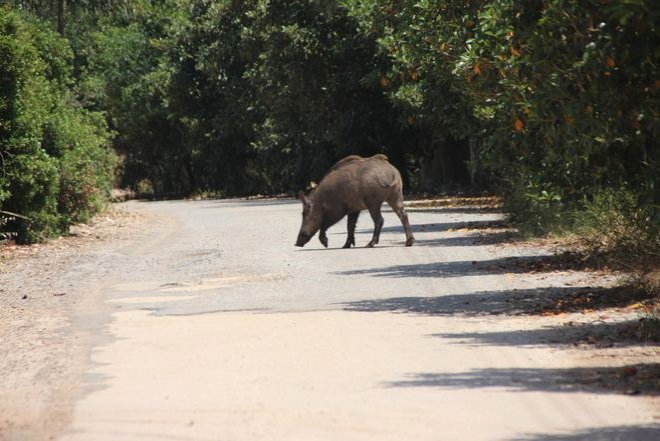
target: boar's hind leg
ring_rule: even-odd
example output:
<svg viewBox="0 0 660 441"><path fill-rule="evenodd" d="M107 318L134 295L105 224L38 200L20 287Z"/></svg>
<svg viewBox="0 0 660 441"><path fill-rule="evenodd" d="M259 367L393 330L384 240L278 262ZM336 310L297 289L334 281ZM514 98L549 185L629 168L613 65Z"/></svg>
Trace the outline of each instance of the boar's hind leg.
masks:
<svg viewBox="0 0 660 441"><path fill-rule="evenodd" d="M350 248L351 246L355 246L355 238L354 236L357 220L360 213L358 210L358 212L350 213L348 216L348 220L347 224L348 228L348 236L346 242L342 248Z"/></svg>
<svg viewBox="0 0 660 441"><path fill-rule="evenodd" d="M379 242L379 238L382 226L383 226L384 220L381 214L381 203L377 203L379 204L369 207L369 211L371 216L374 223L374 230L372 240L365 246L370 248Z"/></svg>
<svg viewBox="0 0 660 441"><path fill-rule="evenodd" d="M401 221L405 232L406 238L406 246L412 246L415 239L412 233L408 217L403 206L403 201L401 197L400 197L391 202L388 202L397 215Z"/></svg>

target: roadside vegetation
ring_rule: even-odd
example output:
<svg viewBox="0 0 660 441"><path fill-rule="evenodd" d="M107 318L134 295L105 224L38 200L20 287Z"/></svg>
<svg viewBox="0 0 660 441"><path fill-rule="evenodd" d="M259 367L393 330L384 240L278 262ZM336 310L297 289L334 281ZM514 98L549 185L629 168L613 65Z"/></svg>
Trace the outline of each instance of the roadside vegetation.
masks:
<svg viewBox="0 0 660 441"><path fill-rule="evenodd" d="M448 191L470 187L500 194L513 223L526 235L577 234L589 255L643 275L647 288L656 290L660 260L660 146L660 33L658 29L660 12L652 0L529 1L269 0L116 0L92 1L2 0L0 4L0 235L22 242L38 241L66 231L71 223L83 221L101 208L113 184L136 191L168 195L214 194L227 196L294 192L320 177L338 159L346 155L385 153L401 171L409 191Z"/></svg>

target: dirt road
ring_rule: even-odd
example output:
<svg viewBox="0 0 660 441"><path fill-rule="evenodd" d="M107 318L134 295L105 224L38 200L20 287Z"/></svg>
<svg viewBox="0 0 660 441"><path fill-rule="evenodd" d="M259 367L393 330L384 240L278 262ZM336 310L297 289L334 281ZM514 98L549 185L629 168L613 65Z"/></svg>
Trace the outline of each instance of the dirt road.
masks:
<svg viewBox="0 0 660 441"><path fill-rule="evenodd" d="M620 308L543 315L543 301L580 292L612 280L574 271L531 271L517 264L545 251L497 245L498 232L477 241L473 227L499 219L500 215L467 208L410 212L417 244L406 249L402 229L395 215L387 211L380 245L373 249L338 249L345 241L345 223L329 230L330 249L324 249L315 237L303 250L293 246L301 218L297 201L182 201L126 204L123 209L142 217L140 226L126 228L120 239L107 240L59 258L35 257L0 274L0 295L12 296L2 334L0 372L6 373L0 407L0 426L6 439L57 439L62 441L181 440L394 440L657 440L660 432L660 399L634 380L660 361L657 347L632 342L603 344L595 335L634 319L636 312ZM358 224L357 247L369 242L372 221L364 214ZM17 342L30 340L43 345L20 348ZM52 313L44 318L42 299ZM33 325L43 323L43 339Z"/></svg>

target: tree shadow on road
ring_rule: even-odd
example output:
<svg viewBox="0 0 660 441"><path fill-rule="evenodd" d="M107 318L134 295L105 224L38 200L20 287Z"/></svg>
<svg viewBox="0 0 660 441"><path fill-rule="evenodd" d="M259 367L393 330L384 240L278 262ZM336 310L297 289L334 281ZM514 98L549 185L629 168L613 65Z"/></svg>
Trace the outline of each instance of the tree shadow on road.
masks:
<svg viewBox="0 0 660 441"><path fill-rule="evenodd" d="M474 221L450 222L439 222L419 224L411 224L411 230L415 233L440 232L448 232L452 230L475 230L498 229L511 228L504 220L476 220ZM382 233L403 233L403 228L400 223L389 226L384 226L381 230ZM362 228L356 230L356 234L371 234L372 228Z"/></svg>
<svg viewBox="0 0 660 441"><path fill-rule="evenodd" d="M489 291L470 294L429 297L400 297L354 301L341 304L345 310L365 312L393 312L440 316L462 316L519 315L536 316L581 312L592 312L601 309L616 307L638 306L648 299L649 293L627 287L600 288L582 287L566 288L544 288L508 291ZM587 323L565 322L562 326L537 329L478 333L458 333L434 334L433 336L461 340L465 344L476 344L509 346L516 345L536 346L541 345L594 345L598 347L625 346L637 346L660 341L660 330L645 318L616 322L598 320Z"/></svg>
<svg viewBox="0 0 660 441"><path fill-rule="evenodd" d="M388 383L384 386L405 388L416 387L428 387L450 389L504 388L521 391L566 392L615 393L621 393L633 395L658 395L660 391L657 384L660 374L660 363L649 363L616 367L560 368L496 368L478 369L457 373L417 373L408 375L406 379Z"/></svg>
<svg viewBox="0 0 660 441"><path fill-rule="evenodd" d="M370 275L376 277L386 277L399 278L406 277L423 278L430 277L434 278L443 277L455 277L466 276L478 273L490 273L490 270L482 270L477 261L453 261L451 262L444 262L404 265L397 265L378 268L371 268L336 272L340 275ZM502 259L498 259L491 261L480 261L486 265L495 264L499 263ZM502 272L493 267L498 272Z"/></svg>
<svg viewBox="0 0 660 441"><path fill-rule="evenodd" d="M417 237L414 244L415 247L446 246L463 246L488 245L510 243L514 243L520 239L520 235L516 232L508 230L499 230L491 231L485 229L472 231L460 236L444 237L439 237L431 239L422 239ZM364 229L356 232L356 234L369 235L373 234L373 229ZM403 227L391 230L404 235ZM331 234L335 235L346 234L345 232L337 232ZM436 224L432 224L434 229ZM429 230L420 230L423 231L431 231Z"/></svg>
<svg viewBox="0 0 660 441"><path fill-rule="evenodd" d="M463 236L438 238L432 239L417 239L414 246L429 247L436 246L449 247L456 246L454 247L488 245L513 243L520 239L517 233L509 231L498 231L485 233L481 232L477 234L471 234Z"/></svg>
<svg viewBox="0 0 660 441"><path fill-rule="evenodd" d="M660 430L660 424L651 424L649 425L626 426L602 427L580 430L573 433L549 434L536 433L523 435L522 437L510 439L509 441L655 441L659 438Z"/></svg>
<svg viewBox="0 0 660 441"><path fill-rule="evenodd" d="M647 340L637 336L639 320L628 320L619 322L582 323L568 322L558 327L548 327L533 329L476 333L471 332L451 333L442 333L432 334L432 336L447 339L456 339L458 343L467 345L506 346L537 346L550 345L555 346L560 345L567 346L590 345L598 347L605 347L644 346L648 345Z"/></svg>
<svg viewBox="0 0 660 441"><path fill-rule="evenodd" d="M529 256L518 256L476 261L456 261L406 265L396 265L378 268L372 268L337 272L341 275L371 275L375 277L381 277L402 278L406 277L417 278L424 278L429 277L436 278L466 276L478 274L535 273L575 270L594 270L599 269L597 265L587 260L582 261L573 259L564 253L557 255Z"/></svg>
<svg viewBox="0 0 660 441"><path fill-rule="evenodd" d="M486 291L457 295L446 295L434 297L419 297L415 296L360 300L344 303L343 307L347 310L369 312L388 311L434 315L535 315L543 314L548 315L614 307L624 307L649 298L649 294L641 290L625 287L600 288L584 287L571 287L569 288L541 288L505 291Z"/></svg>

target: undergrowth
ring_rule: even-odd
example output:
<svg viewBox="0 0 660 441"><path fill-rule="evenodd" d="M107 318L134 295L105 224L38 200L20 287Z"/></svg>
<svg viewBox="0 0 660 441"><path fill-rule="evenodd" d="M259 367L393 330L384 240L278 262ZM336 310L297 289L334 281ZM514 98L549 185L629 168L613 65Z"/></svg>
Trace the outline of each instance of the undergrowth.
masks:
<svg viewBox="0 0 660 441"><path fill-rule="evenodd" d="M558 237L569 237L577 243L578 252L574 253L579 259L588 260L592 267L609 268L630 275L624 282L643 289L656 299L660 298L660 211L658 206L650 203L641 203L632 192L624 189L607 189L596 193L593 197L570 203L566 203L551 194L531 195L520 192L505 198L505 209L512 213L512 220L525 237L553 236ZM651 320L660 320L660 307L648 309Z"/></svg>

